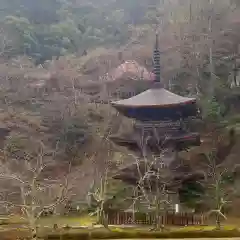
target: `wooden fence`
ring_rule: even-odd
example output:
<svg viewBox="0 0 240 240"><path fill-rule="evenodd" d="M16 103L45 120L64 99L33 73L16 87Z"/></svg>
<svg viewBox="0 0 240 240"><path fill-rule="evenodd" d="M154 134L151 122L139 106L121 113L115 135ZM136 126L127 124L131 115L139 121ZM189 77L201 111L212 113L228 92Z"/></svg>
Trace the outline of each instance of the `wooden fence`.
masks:
<svg viewBox="0 0 240 240"><path fill-rule="evenodd" d="M152 225L157 222L154 214L140 213L135 213L135 216L133 213L129 212L111 212L107 214L108 222L109 225ZM168 225L184 226L189 225L203 225L206 221L206 217L203 215L198 215L190 213L167 213L166 215L161 217L160 220L161 224Z"/></svg>

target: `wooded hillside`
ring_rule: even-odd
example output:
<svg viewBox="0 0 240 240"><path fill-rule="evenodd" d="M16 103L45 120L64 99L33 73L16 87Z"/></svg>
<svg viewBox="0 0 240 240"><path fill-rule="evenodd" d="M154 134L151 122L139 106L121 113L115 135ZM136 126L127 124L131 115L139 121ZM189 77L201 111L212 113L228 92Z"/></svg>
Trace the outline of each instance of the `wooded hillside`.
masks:
<svg viewBox="0 0 240 240"><path fill-rule="evenodd" d="M19 158L34 157L35 147L40 141L44 143L46 156L55 162L52 172L61 175L69 161L76 169L80 166L83 176L82 191L79 195L85 196L93 177L99 177L94 173L96 165L99 172L109 162L113 163L113 168L129 161L129 155L122 149L117 149L108 140L108 134L131 129L131 121L117 115L109 104L110 100L131 96L148 88L150 83L148 73L152 71L152 51L157 28L160 38L162 77L165 87L178 94L197 97L202 110L204 128L199 129L205 141L202 148L193 151L199 152L212 150L211 137L206 136L209 130L206 126L213 128L222 124L240 131L240 6L238 0L164 0L160 1L152 0L40 0L0 0L0 121L2 128L0 134L5 142L2 146L10 155ZM189 152L185 158L189 160L194 152ZM235 157L239 154L236 146L233 153Z"/></svg>

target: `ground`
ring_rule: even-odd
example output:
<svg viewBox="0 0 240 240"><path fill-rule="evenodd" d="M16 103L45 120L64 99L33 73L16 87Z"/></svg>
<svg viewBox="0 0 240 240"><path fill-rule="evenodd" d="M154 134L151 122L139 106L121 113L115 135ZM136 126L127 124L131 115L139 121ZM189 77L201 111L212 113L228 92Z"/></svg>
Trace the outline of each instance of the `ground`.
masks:
<svg viewBox="0 0 240 240"><path fill-rule="evenodd" d="M39 224L39 232L41 237L47 233L51 233L56 232L61 234L66 232L71 233L78 233L84 231L95 231L99 226L93 227L93 223L96 219L93 217L88 216L76 217L52 217L47 217L40 219ZM0 227L0 240L14 240L18 237L24 237L28 235L28 230L24 227L24 223L22 219L18 216L14 216L9 218L8 224L2 225ZM168 227L168 231L175 232L175 231L180 232L191 232L210 231L215 229L214 224L209 226L196 226L174 227ZM143 227L133 228L121 226L110 226L111 230L119 233L127 231L132 231L143 232L149 230L149 226ZM231 221L232 224L225 224L223 228L225 230L229 230L238 229L237 218ZM53 229L54 224L58 225L58 229ZM69 230L66 226L70 226Z"/></svg>

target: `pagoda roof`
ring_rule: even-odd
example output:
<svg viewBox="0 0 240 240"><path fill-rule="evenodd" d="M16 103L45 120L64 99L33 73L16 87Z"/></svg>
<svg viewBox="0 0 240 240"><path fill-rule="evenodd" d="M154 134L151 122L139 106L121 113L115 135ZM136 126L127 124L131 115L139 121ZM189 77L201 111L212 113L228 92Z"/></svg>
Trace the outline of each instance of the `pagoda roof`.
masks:
<svg viewBox="0 0 240 240"><path fill-rule="evenodd" d="M136 108L147 107L169 107L178 105L195 103L197 99L193 98L183 97L179 95L173 93L163 88L154 88L145 91L139 94L128 99L120 100L112 103L113 106L116 107Z"/></svg>
<svg viewBox="0 0 240 240"><path fill-rule="evenodd" d="M194 98L183 97L173 93L161 87L162 86L155 85L154 87L128 99L112 102L113 107L117 109L120 113L127 117L135 119L141 121L163 121L167 120L176 121L190 117L197 116L197 110L196 99Z"/></svg>

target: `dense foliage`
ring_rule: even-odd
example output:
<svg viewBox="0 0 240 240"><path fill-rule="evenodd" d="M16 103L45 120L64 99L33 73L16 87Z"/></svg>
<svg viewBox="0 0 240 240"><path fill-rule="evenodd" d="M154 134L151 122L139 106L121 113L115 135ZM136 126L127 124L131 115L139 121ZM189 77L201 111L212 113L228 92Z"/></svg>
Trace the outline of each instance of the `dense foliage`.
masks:
<svg viewBox="0 0 240 240"><path fill-rule="evenodd" d="M150 44L145 40L152 36L157 24L160 31L165 33L161 36L163 48L172 47L174 48L166 52L162 60L164 69L163 78L167 78L172 89L183 94L203 94L203 100L208 103L203 107L207 115L215 119L223 116L230 111L229 101L234 101L232 94L227 90L231 87L239 85L238 62L239 55L238 48L239 37L238 6L234 1L198 1L194 0L188 1L136 1L96 0L88 1L54 0L42 2L25 0L16 0L12 1L0 0L2 12L0 16L1 28L0 37L2 56L8 58L26 55L32 58L37 64L53 58L74 53L78 57L85 55L95 47L116 48L123 50L134 44ZM140 56L140 62L147 62L147 56ZM218 106L220 100L224 105Z"/></svg>
<svg viewBox="0 0 240 240"><path fill-rule="evenodd" d="M94 46L124 43L129 36L127 32L129 27L128 23L132 24L132 21L139 21L143 17L136 8L136 2L129 3L122 1L118 3L114 1L64 1L54 0L42 2L25 0L21 1L8 1L2 0L1 7L4 11L0 14L2 29L2 34L7 35L6 42L4 51L6 55L15 56L19 54L26 54L41 62L54 56L59 56L68 53L77 53L82 54L84 50ZM143 15L146 9L147 5L138 7Z"/></svg>

